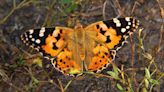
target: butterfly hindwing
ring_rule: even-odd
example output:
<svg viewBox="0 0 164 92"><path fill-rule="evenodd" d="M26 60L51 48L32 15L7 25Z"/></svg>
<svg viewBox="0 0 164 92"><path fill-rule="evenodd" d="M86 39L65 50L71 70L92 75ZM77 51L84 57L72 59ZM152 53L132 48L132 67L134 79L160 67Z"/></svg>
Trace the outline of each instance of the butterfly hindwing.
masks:
<svg viewBox="0 0 164 92"><path fill-rule="evenodd" d="M95 48L92 49L93 57L92 55L91 60L90 62L89 60L85 62L89 62L88 66L88 70L92 72L95 72L96 73L101 71L107 67L108 67L109 64L114 60L116 53L117 52L113 50L109 51L107 47L100 44L96 44Z"/></svg>

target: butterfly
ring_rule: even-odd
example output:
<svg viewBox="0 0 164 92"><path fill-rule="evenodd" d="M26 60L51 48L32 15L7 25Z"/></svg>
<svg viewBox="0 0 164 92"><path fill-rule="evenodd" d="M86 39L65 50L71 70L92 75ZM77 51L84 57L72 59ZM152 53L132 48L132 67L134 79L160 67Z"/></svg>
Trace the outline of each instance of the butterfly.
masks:
<svg viewBox="0 0 164 92"><path fill-rule="evenodd" d="M53 28L46 28L44 27L36 29L31 29L27 31L21 35L21 38L26 45L28 45L33 48L40 52L45 58L49 58L52 62L53 66L58 70L65 74L72 75L78 75L82 74L87 71L88 72L92 72L96 73L101 71L104 69L114 60L116 53L124 44L129 35L136 31L139 25L139 20L136 19L131 17L126 17L124 18L114 18L109 20L101 21L96 22L91 24L84 28L80 23L76 23L78 24L73 28L63 27L57 26Z"/></svg>

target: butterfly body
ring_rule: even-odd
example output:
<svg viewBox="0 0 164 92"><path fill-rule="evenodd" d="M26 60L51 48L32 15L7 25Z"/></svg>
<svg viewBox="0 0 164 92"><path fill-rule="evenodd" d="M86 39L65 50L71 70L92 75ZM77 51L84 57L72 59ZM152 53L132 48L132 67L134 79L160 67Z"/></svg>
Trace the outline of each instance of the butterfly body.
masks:
<svg viewBox="0 0 164 92"><path fill-rule="evenodd" d="M92 24L84 28L81 24L77 24L74 29L65 27L45 28L44 27L40 29L32 29L24 33L21 37L25 44L30 45L32 47L33 47L43 54L44 57L54 58L52 63L54 66L56 68L65 74L75 75L80 74L81 74L85 71L94 72L98 72L106 68L115 57L116 51L121 48L121 47L124 43L127 37L137 29L139 24L138 20L137 20L133 18L127 17L125 18L121 18L104 21L100 21Z"/></svg>

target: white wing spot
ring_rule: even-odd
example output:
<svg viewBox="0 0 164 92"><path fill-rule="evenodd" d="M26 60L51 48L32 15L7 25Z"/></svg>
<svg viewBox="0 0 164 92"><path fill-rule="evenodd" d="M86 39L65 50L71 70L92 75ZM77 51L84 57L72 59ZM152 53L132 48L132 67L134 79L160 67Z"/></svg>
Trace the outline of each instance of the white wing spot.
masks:
<svg viewBox="0 0 164 92"><path fill-rule="evenodd" d="M25 39L23 42L26 43Z"/></svg>
<svg viewBox="0 0 164 92"><path fill-rule="evenodd" d="M118 20L117 18L113 18L114 23L115 21L119 21Z"/></svg>
<svg viewBox="0 0 164 92"><path fill-rule="evenodd" d="M28 38L24 39L27 41L28 41Z"/></svg>
<svg viewBox="0 0 164 92"><path fill-rule="evenodd" d="M42 37L44 36L45 28L46 27L42 27L40 31L39 36Z"/></svg>
<svg viewBox="0 0 164 92"><path fill-rule="evenodd" d="M131 25L131 22L128 22L128 25Z"/></svg>
<svg viewBox="0 0 164 92"><path fill-rule="evenodd" d="M29 38L32 38L32 35L29 35Z"/></svg>
<svg viewBox="0 0 164 92"><path fill-rule="evenodd" d="M44 33L40 33L39 36L42 37L44 36Z"/></svg>
<svg viewBox="0 0 164 92"><path fill-rule="evenodd" d="M126 21L130 21L130 17L126 17L125 19Z"/></svg>
<svg viewBox="0 0 164 92"><path fill-rule="evenodd" d="M126 30L127 29L123 28L121 30L122 33L126 32Z"/></svg>
<svg viewBox="0 0 164 92"><path fill-rule="evenodd" d="M121 27L121 23L119 21L117 24L116 22L116 27Z"/></svg>
<svg viewBox="0 0 164 92"><path fill-rule="evenodd" d="M34 42L36 40L33 38L30 40Z"/></svg>
<svg viewBox="0 0 164 92"><path fill-rule="evenodd" d="M120 21L116 18L114 18L113 21L116 25L116 27L121 27L121 25Z"/></svg>
<svg viewBox="0 0 164 92"><path fill-rule="evenodd" d="M38 39L34 41L38 44L40 44L41 40L40 42L40 39Z"/></svg>
<svg viewBox="0 0 164 92"><path fill-rule="evenodd" d="M41 33L45 32L45 27L42 27L40 31Z"/></svg>
<svg viewBox="0 0 164 92"><path fill-rule="evenodd" d="M113 22L116 23L120 22L116 17L115 19L114 17Z"/></svg>
<svg viewBox="0 0 164 92"><path fill-rule="evenodd" d="M130 26L126 26L126 29L130 29Z"/></svg>
<svg viewBox="0 0 164 92"><path fill-rule="evenodd" d="M34 30L32 29L30 29L29 32L29 34L33 34Z"/></svg>

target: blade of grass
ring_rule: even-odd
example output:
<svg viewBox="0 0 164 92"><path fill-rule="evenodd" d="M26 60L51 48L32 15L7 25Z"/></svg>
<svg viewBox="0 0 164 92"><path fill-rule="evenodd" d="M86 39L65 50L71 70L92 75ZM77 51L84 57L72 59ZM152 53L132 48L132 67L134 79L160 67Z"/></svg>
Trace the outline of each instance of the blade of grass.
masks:
<svg viewBox="0 0 164 92"><path fill-rule="evenodd" d="M64 90L65 92L67 90L69 86L72 82L72 80L70 80L65 87Z"/></svg>

